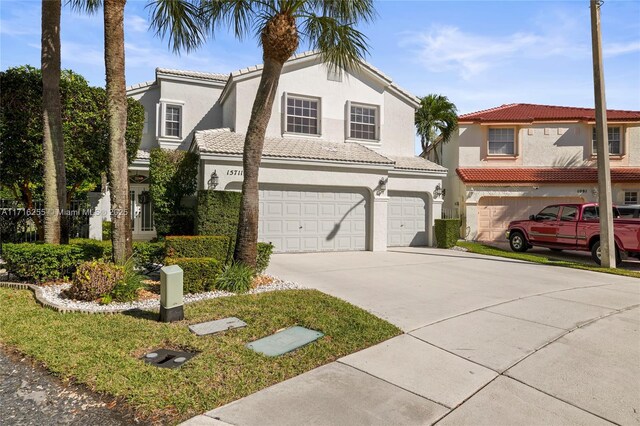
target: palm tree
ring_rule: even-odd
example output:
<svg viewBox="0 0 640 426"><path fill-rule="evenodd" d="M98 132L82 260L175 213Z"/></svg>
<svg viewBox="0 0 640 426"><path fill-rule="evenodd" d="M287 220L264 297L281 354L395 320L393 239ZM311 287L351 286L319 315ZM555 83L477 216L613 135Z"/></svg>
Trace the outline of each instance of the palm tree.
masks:
<svg viewBox="0 0 640 426"><path fill-rule="evenodd" d="M313 0L158 0L152 3L152 26L160 37L168 36L170 45L176 53L182 50L190 51L202 45L208 36L212 36L223 27L229 27L240 41L254 30L262 50L264 64L245 139L243 159L244 178L242 188L242 200L234 256L234 260L255 267L258 232L258 174L266 130L284 63L295 53L303 36L311 47L319 52L323 60L335 71L358 68L362 57L367 53L368 47L365 36L355 28L359 22L369 22L376 16L372 0L329 1Z"/></svg>
<svg viewBox="0 0 640 426"><path fill-rule="evenodd" d="M132 236L131 223L129 211L130 207L128 171L128 165L125 136L127 121L127 106L125 74L124 27L124 11L126 0L70 0L71 5L74 9L94 13L99 7L103 5L107 108L109 127L109 183L111 204L113 259L117 264L124 264L130 257L132 253Z"/></svg>
<svg viewBox="0 0 640 426"><path fill-rule="evenodd" d="M64 158L64 144L61 113L60 84L61 67L60 40L60 30L61 0L42 0L42 13L41 58L43 97L43 145L44 167L44 204L45 210L44 231L45 243L59 244L61 240L61 226L66 230L62 232L63 240L69 238L64 224L68 223L60 212L66 208L66 182Z"/></svg>
<svg viewBox="0 0 640 426"><path fill-rule="evenodd" d="M420 105L415 114L415 123L417 132L421 139L421 146L422 150L421 157L426 157L427 149L439 139L441 139L441 144L447 143L454 133L457 128L457 108L446 96L434 94L430 94L420 99ZM438 159L438 154L436 150L436 159Z"/></svg>

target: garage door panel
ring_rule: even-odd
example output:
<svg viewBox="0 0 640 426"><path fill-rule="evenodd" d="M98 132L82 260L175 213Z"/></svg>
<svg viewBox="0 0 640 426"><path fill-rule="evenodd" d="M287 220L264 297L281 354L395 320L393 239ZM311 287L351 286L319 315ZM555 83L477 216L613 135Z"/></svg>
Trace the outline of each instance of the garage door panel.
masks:
<svg viewBox="0 0 640 426"><path fill-rule="evenodd" d="M538 213L543 208L551 204L568 203L581 203L585 201L580 197L481 197L478 203L478 228L477 239L483 241L505 241L504 236L510 222L516 220L526 219L529 215Z"/></svg>
<svg viewBox="0 0 640 426"><path fill-rule="evenodd" d="M366 250L367 210L364 194L352 192L337 192L314 190L308 187L303 189L276 190L272 189L260 191L261 202L259 234L259 240L273 242L275 252L354 250Z"/></svg>
<svg viewBox="0 0 640 426"><path fill-rule="evenodd" d="M426 202L424 196L420 194L412 194L390 193L387 214L388 214L387 241L387 246L422 246L428 243L426 228L427 218Z"/></svg>

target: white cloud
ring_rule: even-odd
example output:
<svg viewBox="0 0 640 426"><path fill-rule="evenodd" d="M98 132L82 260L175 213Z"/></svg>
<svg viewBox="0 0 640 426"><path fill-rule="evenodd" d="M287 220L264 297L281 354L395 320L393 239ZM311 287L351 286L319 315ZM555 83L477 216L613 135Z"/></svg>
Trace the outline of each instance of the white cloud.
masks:
<svg viewBox="0 0 640 426"><path fill-rule="evenodd" d="M553 57L576 60L585 59L589 60L591 55L591 43L587 33L576 34L570 31L565 33L555 31L542 33L530 32L519 32L501 36L488 36L477 33L464 32L459 27L438 25L425 32L405 33L400 40L400 46L409 49L423 66L431 72L455 72L466 80L492 69L506 65L509 61L525 59L547 59ZM640 40L623 43L608 43L603 46L604 56L612 57L640 51Z"/></svg>
<svg viewBox="0 0 640 426"><path fill-rule="evenodd" d="M149 25L147 21L143 18L137 15L130 15L125 17L125 31L129 32L142 33L147 32Z"/></svg>
<svg viewBox="0 0 640 426"><path fill-rule="evenodd" d="M415 51L420 62L430 71L434 72L453 71L457 72L466 79L496 66L505 59L515 56L524 49L534 46L542 40L536 35L524 33L517 33L504 37L488 37L464 32L455 26L437 26L427 32L409 34L401 42L401 47L408 47Z"/></svg>
<svg viewBox="0 0 640 426"><path fill-rule="evenodd" d="M603 46L603 55L607 57L611 57L640 51L640 41L632 41L625 43L614 43L608 44Z"/></svg>

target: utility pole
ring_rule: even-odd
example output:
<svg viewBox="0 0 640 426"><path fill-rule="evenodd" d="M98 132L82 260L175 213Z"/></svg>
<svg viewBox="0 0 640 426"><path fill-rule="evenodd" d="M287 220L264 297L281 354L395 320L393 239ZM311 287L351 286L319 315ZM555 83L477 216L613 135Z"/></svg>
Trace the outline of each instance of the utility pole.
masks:
<svg viewBox="0 0 640 426"><path fill-rule="evenodd" d="M601 265L607 268L616 268L613 217L608 138L608 131L606 111L605 86L603 75L602 49L601 42L600 9L602 2L598 0L590 0L592 41L593 69L594 78L596 134L597 152L598 182L599 206Z"/></svg>

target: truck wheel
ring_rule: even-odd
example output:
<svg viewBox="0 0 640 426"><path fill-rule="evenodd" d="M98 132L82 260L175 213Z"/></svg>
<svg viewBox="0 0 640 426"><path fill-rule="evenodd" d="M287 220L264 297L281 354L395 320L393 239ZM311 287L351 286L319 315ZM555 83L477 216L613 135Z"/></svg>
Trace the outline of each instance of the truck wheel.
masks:
<svg viewBox="0 0 640 426"><path fill-rule="evenodd" d="M516 231L511 233L509 240L511 249L515 252L526 252L528 248L528 244L524 236L521 232Z"/></svg>
<svg viewBox="0 0 640 426"><path fill-rule="evenodd" d="M591 254L592 252L592 257L596 264L601 265L601 254L600 241L596 241L592 247ZM615 251L616 249L615 256L616 267L620 265L622 261L620 252L617 246L616 245Z"/></svg>

